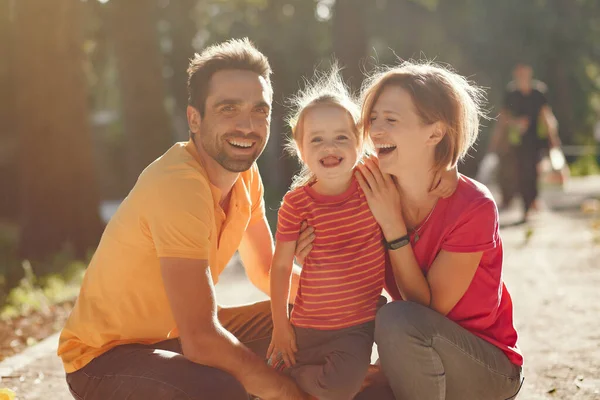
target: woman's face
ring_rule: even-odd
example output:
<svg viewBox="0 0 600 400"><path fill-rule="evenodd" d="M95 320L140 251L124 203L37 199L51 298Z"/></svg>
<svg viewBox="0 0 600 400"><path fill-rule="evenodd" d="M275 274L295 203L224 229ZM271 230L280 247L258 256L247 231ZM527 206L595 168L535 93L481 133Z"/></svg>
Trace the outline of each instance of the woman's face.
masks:
<svg viewBox="0 0 600 400"><path fill-rule="evenodd" d="M376 149L381 170L386 173L394 174L406 168L413 169L418 166L433 162L434 148L431 144L430 136L433 132L435 124L426 125L418 115L410 95L406 90L398 86L391 85L384 88L374 105L370 117L370 124L369 133Z"/></svg>

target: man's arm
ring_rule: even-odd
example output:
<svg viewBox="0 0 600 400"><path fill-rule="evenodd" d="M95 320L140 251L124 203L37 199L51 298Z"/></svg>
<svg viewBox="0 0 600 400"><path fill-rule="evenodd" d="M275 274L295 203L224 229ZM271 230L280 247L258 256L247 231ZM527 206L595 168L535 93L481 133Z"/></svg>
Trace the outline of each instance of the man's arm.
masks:
<svg viewBox="0 0 600 400"><path fill-rule="evenodd" d="M496 153L500 151L501 144L507 131L508 119L508 114L506 110L502 109L499 115L496 123L493 130L488 147L488 152L492 153Z"/></svg>
<svg viewBox="0 0 600 400"><path fill-rule="evenodd" d="M551 147L560 147L561 145L560 139L558 135L558 124L557 120L548 104L547 104L542 107L540 112L542 117L542 121L546 127L548 134L548 138L550 142Z"/></svg>
<svg viewBox="0 0 600 400"><path fill-rule="evenodd" d="M160 258L161 270L166 292L179 332L184 356L194 362L220 369L229 373L242 383L248 392L265 399L304 399L309 398L300 391L292 380L277 373L262 360L238 341L236 337L222 327L217 318L217 310L211 273L206 260L178 258Z"/></svg>
<svg viewBox="0 0 600 400"><path fill-rule="evenodd" d="M249 279L259 290L270 296L270 269L273 258L274 246L271 231L266 218L263 217L249 226L244 234L238 250L243 264ZM300 268L294 267L292 274L292 281L290 289L290 303L293 304L297 293L300 274Z"/></svg>

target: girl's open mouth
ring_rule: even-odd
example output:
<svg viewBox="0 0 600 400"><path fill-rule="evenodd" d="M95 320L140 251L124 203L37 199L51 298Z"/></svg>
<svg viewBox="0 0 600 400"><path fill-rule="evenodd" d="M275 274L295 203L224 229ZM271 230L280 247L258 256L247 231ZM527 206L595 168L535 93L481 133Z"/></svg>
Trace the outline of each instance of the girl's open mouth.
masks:
<svg viewBox="0 0 600 400"><path fill-rule="evenodd" d="M330 168L338 166L343 160L343 158L334 156L329 156L322 158L320 161L321 165L327 168Z"/></svg>

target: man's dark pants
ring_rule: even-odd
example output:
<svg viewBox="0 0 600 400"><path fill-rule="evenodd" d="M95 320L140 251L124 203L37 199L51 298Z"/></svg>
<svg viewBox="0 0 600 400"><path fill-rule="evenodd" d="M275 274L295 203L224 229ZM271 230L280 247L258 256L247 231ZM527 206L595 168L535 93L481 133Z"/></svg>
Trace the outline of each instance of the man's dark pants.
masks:
<svg viewBox="0 0 600 400"><path fill-rule="evenodd" d="M131 344L118 346L96 358L80 370L67 375L67 383L75 399L96 400L120 399L136 400L161 399L176 400L225 399L232 400L248 400L248 395L241 384L230 374L224 371L192 362L182 355L182 350L178 339L171 339L153 345ZM223 326L249 348L264 359L272 335L272 324L270 302L265 301L249 305L219 310L219 319Z"/></svg>

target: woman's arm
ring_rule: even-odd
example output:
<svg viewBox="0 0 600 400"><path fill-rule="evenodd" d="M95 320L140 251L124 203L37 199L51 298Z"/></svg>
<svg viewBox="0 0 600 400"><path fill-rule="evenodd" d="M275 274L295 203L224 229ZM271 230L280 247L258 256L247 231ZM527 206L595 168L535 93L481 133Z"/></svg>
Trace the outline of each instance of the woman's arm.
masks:
<svg viewBox="0 0 600 400"><path fill-rule="evenodd" d="M390 259L397 286L403 298L429 307L445 315L451 310L465 293L471 282L482 256L482 252L454 252L442 250L435 259L426 276L417 262L411 244L395 250L389 250ZM398 189L390 177L381 173L376 164L370 161L365 164L357 178L366 196L374 216L381 226L386 241L390 242L407 234L407 230L402 216L400 198Z"/></svg>
<svg viewBox="0 0 600 400"><path fill-rule="evenodd" d="M429 307L443 315L448 314L463 296L468 288L480 263L483 252L469 253L457 253L441 250L435 259L426 277L417 263L411 246L408 245L399 249L389 251L395 279L399 290L404 299L416 302Z"/></svg>
<svg viewBox="0 0 600 400"><path fill-rule="evenodd" d="M458 253L441 250L435 259L427 275L427 279L431 290L431 300L430 307L441 314L446 315L450 312L466 292L473 279L482 257L483 252L466 253Z"/></svg>
<svg viewBox="0 0 600 400"><path fill-rule="evenodd" d="M401 210L400 194L398 188L390 175L381 173L374 159L367 159L363 165L359 165L360 172L355 175L367 199L371 212L380 226L386 241L390 242L403 237L408 233ZM416 261L411 245L407 245L398 249L389 251L391 261L398 288L403 298L412 301L428 306L431 302L431 292L427 281Z"/></svg>

